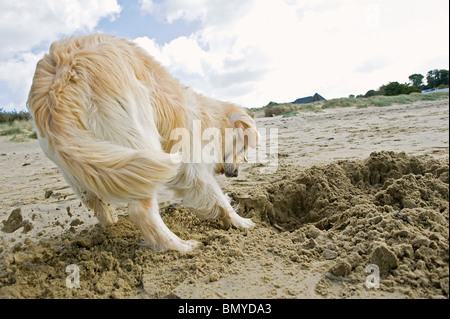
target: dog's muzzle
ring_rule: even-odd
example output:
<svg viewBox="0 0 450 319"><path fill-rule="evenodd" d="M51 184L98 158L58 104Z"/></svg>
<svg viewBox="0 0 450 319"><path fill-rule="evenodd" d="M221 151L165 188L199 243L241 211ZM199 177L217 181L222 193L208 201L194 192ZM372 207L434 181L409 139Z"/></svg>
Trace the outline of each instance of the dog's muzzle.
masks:
<svg viewBox="0 0 450 319"><path fill-rule="evenodd" d="M225 162L224 167L221 172L223 175L224 173L226 177L237 177L238 175L238 170L235 166L234 164L230 163L226 163Z"/></svg>

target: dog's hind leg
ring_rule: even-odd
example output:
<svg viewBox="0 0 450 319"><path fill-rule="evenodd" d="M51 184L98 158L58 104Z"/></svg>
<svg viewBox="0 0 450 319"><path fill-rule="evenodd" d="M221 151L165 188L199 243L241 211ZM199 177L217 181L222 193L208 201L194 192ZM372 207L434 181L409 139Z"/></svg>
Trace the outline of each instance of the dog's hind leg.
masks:
<svg viewBox="0 0 450 319"><path fill-rule="evenodd" d="M96 197L94 200L93 207L95 215L101 224L106 226L114 224L119 220L115 211L110 205L110 204L103 201Z"/></svg>
<svg viewBox="0 0 450 319"><path fill-rule="evenodd" d="M118 220L117 215L113 207L110 206L110 204L100 199L96 194L82 186L80 184L72 175L65 170L61 170L62 175L66 181L87 208L94 210L95 215L100 223L105 226L115 224Z"/></svg>
<svg viewBox="0 0 450 319"><path fill-rule="evenodd" d="M130 202L128 208L130 218L143 235L145 240L145 244L155 251L176 250L182 252L188 252L200 244L197 242L192 240L188 241L184 241L174 234L164 223L160 216L156 197L152 198L153 199L134 201Z"/></svg>
<svg viewBox="0 0 450 319"><path fill-rule="evenodd" d="M105 226L115 224L118 220L117 215L113 207L111 207L109 203L103 201L99 198L93 193L89 191L81 191L81 194L79 196L84 204L89 208L94 210L95 215L100 223Z"/></svg>

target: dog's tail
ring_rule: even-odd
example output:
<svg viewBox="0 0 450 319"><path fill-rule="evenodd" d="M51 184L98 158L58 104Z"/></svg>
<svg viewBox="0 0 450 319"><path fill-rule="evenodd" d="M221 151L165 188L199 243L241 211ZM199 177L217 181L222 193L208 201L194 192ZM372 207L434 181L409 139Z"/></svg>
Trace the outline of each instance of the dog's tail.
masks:
<svg viewBox="0 0 450 319"><path fill-rule="evenodd" d="M47 138L54 151L54 159L57 165L63 167L77 183L94 193L102 199L114 201L124 201L150 198L154 192L157 186L173 177L176 173L178 164L172 160L172 156L156 146L152 149L134 149L98 138L87 128L82 119L86 117L85 110L92 106L85 103L82 94L66 94L53 85L43 87L45 76L39 77L42 70L36 72L27 103L40 134L43 138ZM48 84L57 82L53 75L48 80Z"/></svg>
<svg viewBox="0 0 450 319"><path fill-rule="evenodd" d="M165 182L176 174L176 164L171 160L170 155L160 150L134 150L111 143L95 139L88 132L71 128L70 134L58 130L54 131L58 137L53 136L53 144L62 163L75 179L102 199L114 201L151 198L158 184Z"/></svg>

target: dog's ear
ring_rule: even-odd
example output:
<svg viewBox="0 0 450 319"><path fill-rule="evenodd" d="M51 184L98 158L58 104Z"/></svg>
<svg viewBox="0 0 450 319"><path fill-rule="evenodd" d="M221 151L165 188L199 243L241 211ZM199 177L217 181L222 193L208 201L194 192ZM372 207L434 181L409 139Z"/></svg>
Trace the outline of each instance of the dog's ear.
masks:
<svg viewBox="0 0 450 319"><path fill-rule="evenodd" d="M232 113L229 118L232 125L236 130L239 136L249 147L256 148L258 144L259 136L254 120L250 116L246 114Z"/></svg>

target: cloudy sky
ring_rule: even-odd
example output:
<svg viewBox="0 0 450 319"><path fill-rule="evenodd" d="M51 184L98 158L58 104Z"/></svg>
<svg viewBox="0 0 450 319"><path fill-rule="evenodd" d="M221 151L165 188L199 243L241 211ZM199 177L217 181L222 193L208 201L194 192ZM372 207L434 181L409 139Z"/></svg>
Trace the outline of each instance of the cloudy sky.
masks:
<svg viewBox="0 0 450 319"><path fill-rule="evenodd" d="M270 101L288 102L317 92L328 99L360 94L392 81L408 82L408 76L414 73L426 74L431 69L449 69L449 0L135 0L0 0L0 108L7 110L25 110L25 103L36 63L48 49L51 42L67 36L97 32L104 32L132 40L147 50L175 76L197 91L214 98L231 101L247 107L261 107Z"/></svg>

